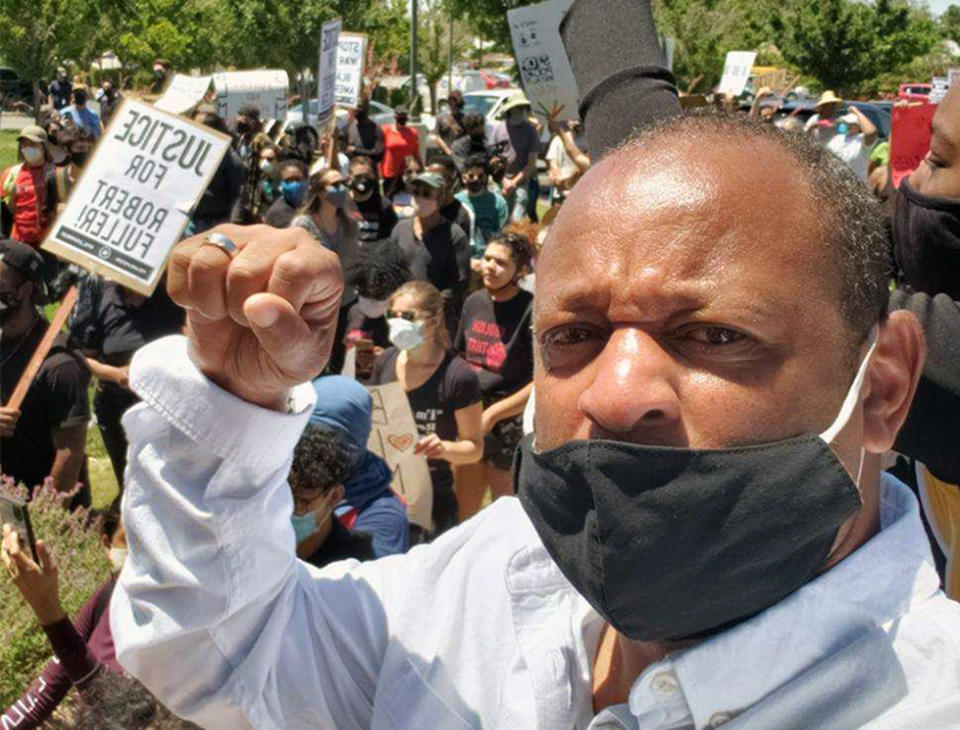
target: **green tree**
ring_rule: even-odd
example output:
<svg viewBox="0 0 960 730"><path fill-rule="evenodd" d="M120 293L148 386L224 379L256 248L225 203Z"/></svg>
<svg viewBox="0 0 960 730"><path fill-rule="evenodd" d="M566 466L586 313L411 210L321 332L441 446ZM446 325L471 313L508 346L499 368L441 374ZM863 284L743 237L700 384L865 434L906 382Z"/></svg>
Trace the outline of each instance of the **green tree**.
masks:
<svg viewBox="0 0 960 730"><path fill-rule="evenodd" d="M418 71L424 75L430 92L430 109L434 114L437 110L437 83L448 74L450 58L451 30L450 16L443 3L437 0L429 0L425 2L421 1L421 13L419 17L418 40ZM453 58L454 63L462 59L470 47L470 35L464 23L455 21L452 28Z"/></svg>
<svg viewBox="0 0 960 730"><path fill-rule="evenodd" d="M473 33L485 41L492 42L494 46L493 50L510 53L512 49L512 43L507 16L507 11L514 8L534 4L540 0L448 0L447 9L456 18L462 20Z"/></svg>
<svg viewBox="0 0 960 730"><path fill-rule="evenodd" d="M938 24L945 38L951 39L956 42L960 42L960 6L954 5L950 5L938 20Z"/></svg>
<svg viewBox="0 0 960 730"><path fill-rule="evenodd" d="M915 11L903 0L878 0L873 4L848 0L785 0L784 7L771 23L777 44L784 58L822 85L848 95L856 94L867 81L880 75L902 69L915 58L931 51L939 38L936 27L930 17Z"/></svg>

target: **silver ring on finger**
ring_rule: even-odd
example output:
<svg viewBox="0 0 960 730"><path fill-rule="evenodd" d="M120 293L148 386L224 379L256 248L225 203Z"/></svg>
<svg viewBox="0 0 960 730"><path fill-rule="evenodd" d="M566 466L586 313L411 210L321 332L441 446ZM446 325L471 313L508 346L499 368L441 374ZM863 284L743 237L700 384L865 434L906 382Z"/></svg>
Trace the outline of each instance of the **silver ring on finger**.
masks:
<svg viewBox="0 0 960 730"><path fill-rule="evenodd" d="M236 244L228 237L222 233L214 232L206 235L201 245L209 245L214 246L222 250L229 256L233 258L238 250Z"/></svg>

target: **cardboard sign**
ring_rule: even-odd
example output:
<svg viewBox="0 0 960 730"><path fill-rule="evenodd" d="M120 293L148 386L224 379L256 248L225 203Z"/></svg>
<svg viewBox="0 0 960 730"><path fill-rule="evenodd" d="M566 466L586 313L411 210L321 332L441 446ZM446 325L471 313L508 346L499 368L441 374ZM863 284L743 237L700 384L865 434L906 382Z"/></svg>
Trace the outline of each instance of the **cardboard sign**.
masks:
<svg viewBox="0 0 960 730"><path fill-rule="evenodd" d="M892 106L890 162L893 187L899 187L901 180L918 167L929 150L932 119L937 108L935 104L920 103L901 106Z"/></svg>
<svg viewBox="0 0 960 730"><path fill-rule="evenodd" d="M578 91L569 60L564 49L559 30L561 20L571 5L573 0L551 0L540 4L511 9L507 13L514 49L525 93L530 100L534 111L544 122L553 114L557 120L578 120Z"/></svg>
<svg viewBox="0 0 960 730"><path fill-rule="evenodd" d="M210 87L212 76L191 76L183 74L175 74L163 93L153 105L158 109L175 114L182 114L190 110L203 101Z"/></svg>
<svg viewBox="0 0 960 730"><path fill-rule="evenodd" d="M213 74L213 82L216 93L217 113L229 123L234 122L241 106L250 105L258 107L263 120L284 118L286 111L286 105L289 83L286 71L280 70L257 70L253 71L225 72Z"/></svg>
<svg viewBox="0 0 960 730"><path fill-rule="evenodd" d="M413 454L414 448L420 438L407 396L399 382L367 387L373 399L372 428L368 444L368 449L385 460L393 473L392 489L408 504L408 518L410 522L428 530L432 529L432 511L433 489L427 461L423 456Z"/></svg>
<svg viewBox="0 0 960 730"><path fill-rule="evenodd" d="M338 44L342 21L338 18L323 24L321 32L321 41L319 53L318 80L318 116L317 123L318 127L322 127L328 122L334 111L337 74Z"/></svg>
<svg viewBox="0 0 960 730"><path fill-rule="evenodd" d="M341 33L338 42L335 89L335 104L351 108L356 108L359 102L361 91L367 40L366 35L351 33Z"/></svg>
<svg viewBox="0 0 960 730"><path fill-rule="evenodd" d="M163 272L169 252L182 235L194 206L208 185L230 145L230 138L210 128L162 111L142 102L126 99L114 114L96 149L72 191L66 207L56 220L42 248L145 295L151 294Z"/></svg>
<svg viewBox="0 0 960 730"><path fill-rule="evenodd" d="M929 95L929 101L933 104L939 104L945 97L949 88L950 82L949 77L935 77L932 78L931 85L931 91Z"/></svg>
<svg viewBox="0 0 960 730"><path fill-rule="evenodd" d="M749 78L757 53L742 51L731 51L727 53L722 78L716 90L717 94L730 94L737 96L743 93Z"/></svg>

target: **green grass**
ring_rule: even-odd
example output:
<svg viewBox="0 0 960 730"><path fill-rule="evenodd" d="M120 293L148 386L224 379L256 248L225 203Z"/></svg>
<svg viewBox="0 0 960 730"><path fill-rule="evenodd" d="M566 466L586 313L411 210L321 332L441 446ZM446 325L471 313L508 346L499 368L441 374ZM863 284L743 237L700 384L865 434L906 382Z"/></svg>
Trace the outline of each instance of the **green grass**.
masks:
<svg viewBox="0 0 960 730"><path fill-rule="evenodd" d="M19 132L16 130L0 130L0 171L17 162L17 143L16 139Z"/></svg>

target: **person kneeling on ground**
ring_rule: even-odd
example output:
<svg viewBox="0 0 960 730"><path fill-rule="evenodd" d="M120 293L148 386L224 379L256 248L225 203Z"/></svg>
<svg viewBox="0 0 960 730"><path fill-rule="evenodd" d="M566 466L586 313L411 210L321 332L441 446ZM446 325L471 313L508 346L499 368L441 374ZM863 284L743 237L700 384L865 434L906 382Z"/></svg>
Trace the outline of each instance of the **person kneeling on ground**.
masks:
<svg viewBox="0 0 960 730"><path fill-rule="evenodd" d="M366 559L406 552L409 545L409 529L405 506L391 490L392 474L384 460L367 450L373 406L369 392L353 378L333 375L318 378L312 382L318 399L308 426L296 449L290 482L294 490L295 512L294 520L300 557L317 566L348 557ZM349 531L356 533L350 540ZM317 515L314 521L308 515Z"/></svg>

